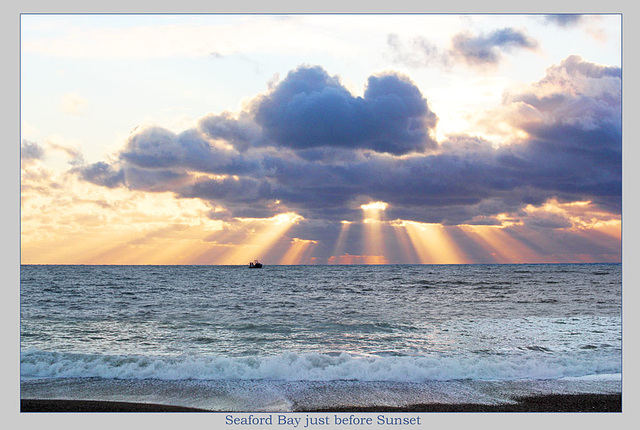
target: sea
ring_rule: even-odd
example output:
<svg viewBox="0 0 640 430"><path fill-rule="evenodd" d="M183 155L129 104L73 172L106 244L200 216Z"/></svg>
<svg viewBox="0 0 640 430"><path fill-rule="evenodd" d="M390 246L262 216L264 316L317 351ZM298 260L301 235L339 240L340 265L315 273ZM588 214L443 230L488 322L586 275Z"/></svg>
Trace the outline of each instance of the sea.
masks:
<svg viewBox="0 0 640 430"><path fill-rule="evenodd" d="M513 403L516 397L541 394L620 393L622 389L622 268L620 264L563 264L507 265L457 265L265 266L259 270L241 266L201 266L21 265L20 276L20 394L23 399L71 399L140 402L193 407L214 411L294 412L349 407L403 406L425 403Z"/></svg>

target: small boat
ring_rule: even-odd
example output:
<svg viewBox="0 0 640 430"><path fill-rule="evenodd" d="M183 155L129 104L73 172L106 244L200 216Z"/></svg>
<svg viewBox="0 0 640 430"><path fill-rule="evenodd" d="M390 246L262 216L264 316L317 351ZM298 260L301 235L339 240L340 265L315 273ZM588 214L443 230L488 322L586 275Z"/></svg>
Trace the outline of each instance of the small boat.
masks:
<svg viewBox="0 0 640 430"><path fill-rule="evenodd" d="M254 260L254 262L250 262L249 264L249 268L262 268L263 265L258 260Z"/></svg>

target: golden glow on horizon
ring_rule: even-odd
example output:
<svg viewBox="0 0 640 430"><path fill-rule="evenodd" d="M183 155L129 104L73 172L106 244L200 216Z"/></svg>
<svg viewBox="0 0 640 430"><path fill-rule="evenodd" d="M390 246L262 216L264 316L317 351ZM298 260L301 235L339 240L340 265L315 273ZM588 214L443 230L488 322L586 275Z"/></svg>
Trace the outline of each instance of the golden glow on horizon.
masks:
<svg viewBox="0 0 640 430"><path fill-rule="evenodd" d="M337 257L333 256L328 259L328 264L351 265L383 265L389 263L384 255L356 255L344 254Z"/></svg>
<svg viewBox="0 0 640 430"><path fill-rule="evenodd" d="M245 260L260 258L302 217L293 213L282 213L268 219L250 219L236 220L229 223L209 218L209 214L222 210L197 199L179 199L172 193L133 191L120 188L108 189L72 179L53 170L44 169L35 162L22 171L21 216L21 264L245 264Z"/></svg>
<svg viewBox="0 0 640 430"><path fill-rule="evenodd" d="M51 169L47 169L37 163L32 163L22 172L21 213L21 262L25 264L174 264L188 261L193 253L205 248L202 237L221 229L224 222L211 219L207 216L213 207L198 199L176 199L173 193L151 193L132 191L119 188L109 189L92 185Z"/></svg>
<svg viewBox="0 0 640 430"><path fill-rule="evenodd" d="M272 259L272 264L306 264L323 261L333 264L385 264L389 262L443 263L448 264L491 261L498 263L620 261L621 223L620 215L609 213L587 201L561 203L552 199L539 206L528 205L519 213L504 213L475 221L499 221L501 226L477 225L448 226L399 220L389 221L385 219L386 202L372 202L362 205L362 218L358 223L343 220L329 259L320 254L324 248L319 243L298 238L283 240L290 228L304 218L293 212L282 213L266 219L238 218L226 221L209 218L226 209L196 199L178 198L170 192L151 192L99 187L47 167L38 160L28 160L23 163L21 182L21 264L244 264L254 259ZM212 175L209 179L223 179L223 175ZM580 251L584 248L597 250L590 253ZM355 235L361 231L363 235L362 241ZM577 249L575 244L585 244Z"/></svg>

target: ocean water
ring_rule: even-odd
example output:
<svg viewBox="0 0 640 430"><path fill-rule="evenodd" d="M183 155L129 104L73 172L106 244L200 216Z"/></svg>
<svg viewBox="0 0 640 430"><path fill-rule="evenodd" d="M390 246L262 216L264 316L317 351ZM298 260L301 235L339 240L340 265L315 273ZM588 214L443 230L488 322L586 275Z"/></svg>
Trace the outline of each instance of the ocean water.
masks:
<svg viewBox="0 0 640 430"><path fill-rule="evenodd" d="M373 266L267 266L256 270L235 266L21 266L21 397L137 401L198 407L216 411L292 411L343 406L402 405L427 402L492 403L511 402L513 397L530 394L621 391L622 354L621 299L621 264L551 265L407 265Z"/></svg>

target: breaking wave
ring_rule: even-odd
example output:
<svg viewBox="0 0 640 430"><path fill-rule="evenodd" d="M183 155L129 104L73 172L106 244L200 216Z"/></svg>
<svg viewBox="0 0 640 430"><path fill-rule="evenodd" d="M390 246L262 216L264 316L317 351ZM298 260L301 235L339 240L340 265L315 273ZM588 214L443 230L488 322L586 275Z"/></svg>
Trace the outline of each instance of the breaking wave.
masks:
<svg viewBox="0 0 640 430"><path fill-rule="evenodd" d="M346 353L334 354L309 353L305 354L287 353L276 356L229 357L211 356L128 356L65 353L32 350L21 353L21 377L25 379L36 378L93 378L126 379L193 380L272 380L295 381L324 381L341 380L414 382L454 380L534 380L589 377L596 375L621 374L621 363L618 357L606 355L574 355L525 354L497 360L491 355L458 357L436 356L354 356Z"/></svg>

